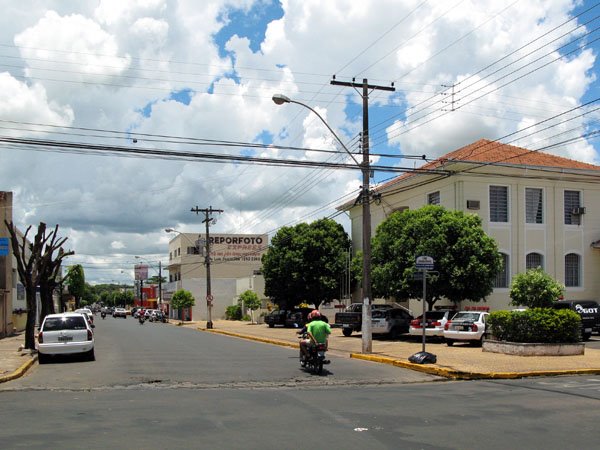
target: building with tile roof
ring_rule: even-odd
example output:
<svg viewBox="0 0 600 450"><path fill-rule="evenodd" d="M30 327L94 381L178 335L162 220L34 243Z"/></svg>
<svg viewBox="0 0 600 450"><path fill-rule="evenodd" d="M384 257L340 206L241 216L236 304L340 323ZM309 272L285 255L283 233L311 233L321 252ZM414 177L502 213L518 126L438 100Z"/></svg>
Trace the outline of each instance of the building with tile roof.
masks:
<svg viewBox="0 0 600 450"><path fill-rule="evenodd" d="M540 266L549 274L566 285L565 298L600 300L600 166L487 140L480 140L427 163L417 171L404 174L375 188L371 212L372 230L393 212L406 209L417 209L426 204L438 204L447 208L480 215L485 232L496 240L504 262L504 271L498 275L493 293L487 298L487 306L494 310L510 308L509 287L513 276L530 268ZM339 208L349 212L354 250L362 249L362 209L360 205L348 203ZM414 311L420 311L420 303L415 300L407 305ZM472 306L465 302L459 307ZM437 169L428 174L427 169ZM362 297L356 292L355 299Z"/></svg>

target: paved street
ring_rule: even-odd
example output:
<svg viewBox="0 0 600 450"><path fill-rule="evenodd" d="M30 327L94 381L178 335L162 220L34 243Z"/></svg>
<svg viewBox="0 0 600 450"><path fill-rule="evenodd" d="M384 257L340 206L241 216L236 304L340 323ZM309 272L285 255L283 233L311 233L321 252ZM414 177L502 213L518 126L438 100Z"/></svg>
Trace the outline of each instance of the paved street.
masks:
<svg viewBox="0 0 600 450"><path fill-rule="evenodd" d="M448 381L404 369L331 355L332 362L324 376L314 376L300 370L294 349L201 332L189 328L150 323L140 326L136 321L108 318L96 326L97 361L91 363L72 359L41 366L36 364L23 378L0 385L0 399L5 406L0 412L0 440L5 448L230 448L293 449L301 447L358 449L409 448L535 448L587 448L599 422L600 377L563 377L502 381Z"/></svg>

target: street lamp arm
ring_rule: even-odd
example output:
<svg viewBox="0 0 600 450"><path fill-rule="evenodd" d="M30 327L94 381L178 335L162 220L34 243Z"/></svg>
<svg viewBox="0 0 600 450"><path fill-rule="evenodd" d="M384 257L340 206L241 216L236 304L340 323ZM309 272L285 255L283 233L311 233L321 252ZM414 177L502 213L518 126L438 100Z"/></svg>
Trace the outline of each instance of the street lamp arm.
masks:
<svg viewBox="0 0 600 450"><path fill-rule="evenodd" d="M272 100L278 105L285 103L294 103L302 106L308 109L318 117L331 133L342 147L350 156L357 165L358 167L362 167L361 165L355 157L349 150L339 137L330 126L318 112L314 109L308 105L298 101L289 98L281 94L274 94Z"/></svg>

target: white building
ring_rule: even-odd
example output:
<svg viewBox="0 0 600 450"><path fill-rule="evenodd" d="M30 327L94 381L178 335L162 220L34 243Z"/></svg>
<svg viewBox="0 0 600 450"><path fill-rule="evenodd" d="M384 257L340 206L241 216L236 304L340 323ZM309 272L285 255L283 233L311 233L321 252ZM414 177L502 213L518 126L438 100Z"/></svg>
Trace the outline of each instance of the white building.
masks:
<svg viewBox="0 0 600 450"><path fill-rule="evenodd" d="M488 297L486 305L492 310L509 309L509 287L513 276L527 269L540 266L553 277L566 285L565 298L600 300L600 167L552 155L485 140L481 140L449 153L425 165L422 169L445 169L449 175L418 173L407 173L377 188L376 193L382 195L371 206L372 231L392 212L409 208L416 209L427 204L438 204L447 208L477 214L482 218L484 231L496 240L504 261L504 270L498 275L493 293ZM348 204L343 206L350 212L354 250L362 249L362 207ZM420 302L411 299L408 306L414 311L420 310ZM470 305L466 301L461 307Z"/></svg>
<svg viewBox="0 0 600 450"><path fill-rule="evenodd" d="M213 297L212 320L225 318L226 307L237 304L238 295L249 289L255 291L261 299L264 298L264 280L260 272L262 255L268 250L268 235L242 234L210 234L210 267L211 293ZM191 292L196 301L189 318L193 320L207 320L207 272L205 262L206 236L202 234L188 233L179 233L169 243L169 281L164 288L165 300L169 301L173 293L180 288Z"/></svg>

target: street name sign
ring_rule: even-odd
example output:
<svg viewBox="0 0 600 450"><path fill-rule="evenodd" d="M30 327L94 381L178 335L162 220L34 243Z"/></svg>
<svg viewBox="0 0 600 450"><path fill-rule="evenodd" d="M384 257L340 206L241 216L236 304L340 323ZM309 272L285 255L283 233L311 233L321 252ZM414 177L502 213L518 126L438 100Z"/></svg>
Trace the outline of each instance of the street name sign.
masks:
<svg viewBox="0 0 600 450"><path fill-rule="evenodd" d="M418 256L416 259L416 269L421 270L432 270L434 267L434 260L432 257L428 256Z"/></svg>

